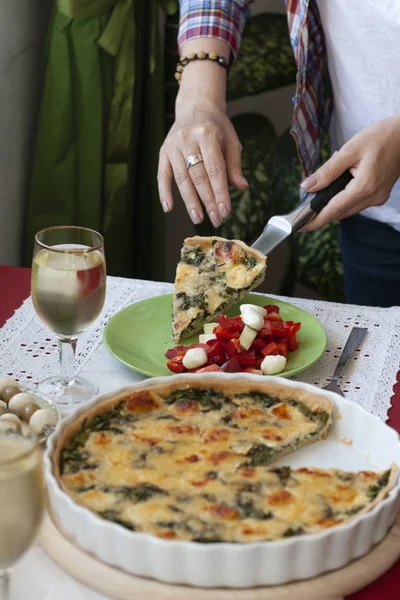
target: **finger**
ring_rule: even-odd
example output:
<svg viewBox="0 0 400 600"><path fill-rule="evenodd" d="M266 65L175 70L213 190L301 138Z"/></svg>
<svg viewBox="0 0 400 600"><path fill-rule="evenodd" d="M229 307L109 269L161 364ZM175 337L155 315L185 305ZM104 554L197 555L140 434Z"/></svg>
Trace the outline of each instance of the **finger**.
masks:
<svg viewBox="0 0 400 600"><path fill-rule="evenodd" d="M178 151L172 154L171 161L174 177L180 193L186 207L188 213L193 223L198 224L203 221L204 214L195 189L193 185L186 166L185 161L181 153Z"/></svg>
<svg viewBox="0 0 400 600"><path fill-rule="evenodd" d="M219 214L222 219L226 218L229 214L231 210L231 204L227 178L226 165L220 146L202 146L201 151L204 162L204 166L210 182L213 193L218 209Z"/></svg>
<svg viewBox="0 0 400 600"><path fill-rule="evenodd" d="M222 224L222 219L219 213L215 199L213 190L203 161L196 164L188 168L188 174L203 204L214 227L218 227ZM197 149L195 152L185 151L184 157L194 154L199 154L201 149Z"/></svg>
<svg viewBox="0 0 400 600"><path fill-rule="evenodd" d="M167 155L163 153L160 153L158 168L158 175L157 173L159 195L160 201L164 211L166 213L172 210L173 206L173 199L171 182L173 173L171 165Z"/></svg>
<svg viewBox="0 0 400 600"><path fill-rule="evenodd" d="M345 170L356 165L358 157L350 144L345 144L341 149L333 154L329 160L324 163L316 172L302 182L301 185L306 191L317 191L323 189L343 174Z"/></svg>
<svg viewBox="0 0 400 600"><path fill-rule="evenodd" d="M233 130L233 134L229 136L227 140L225 153L226 157L226 167L229 181L237 188L243 190L247 189L249 185L242 172L241 157L242 147L236 134Z"/></svg>
<svg viewBox="0 0 400 600"><path fill-rule="evenodd" d="M316 218L303 228L302 231L313 231L323 226L332 221L340 220L358 212L362 209L364 202L358 180L354 179L346 186L346 188L329 201L326 207L318 214Z"/></svg>

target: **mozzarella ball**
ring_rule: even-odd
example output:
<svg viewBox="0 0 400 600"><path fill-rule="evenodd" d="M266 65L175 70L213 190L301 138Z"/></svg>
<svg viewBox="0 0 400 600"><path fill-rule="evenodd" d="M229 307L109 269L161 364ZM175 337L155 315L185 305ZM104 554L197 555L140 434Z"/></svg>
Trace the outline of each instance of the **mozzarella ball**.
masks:
<svg viewBox="0 0 400 600"><path fill-rule="evenodd" d="M193 369L202 366L208 362L208 358L206 353L203 348L190 348L186 353L184 357L182 362L184 366L188 369Z"/></svg>
<svg viewBox="0 0 400 600"><path fill-rule="evenodd" d="M260 306L253 304L242 304L240 307L240 312L246 311L249 308L254 310L259 313L262 317L265 317L267 314L267 310Z"/></svg>
<svg viewBox="0 0 400 600"><path fill-rule="evenodd" d="M265 357L261 364L261 369L264 375L274 375L282 372L285 368L287 360L284 356L278 355L270 355Z"/></svg>

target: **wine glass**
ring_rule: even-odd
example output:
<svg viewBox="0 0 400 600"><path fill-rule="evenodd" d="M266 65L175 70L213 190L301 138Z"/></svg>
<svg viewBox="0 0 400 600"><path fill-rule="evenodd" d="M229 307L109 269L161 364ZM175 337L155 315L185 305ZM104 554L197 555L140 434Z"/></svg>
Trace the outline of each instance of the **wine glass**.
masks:
<svg viewBox="0 0 400 600"><path fill-rule="evenodd" d="M94 322L103 308L106 290L106 271L103 241L103 237L95 231L81 227L67 226L58 226L45 229L36 234L33 257L31 288L33 305L39 317L46 326L57 335L60 363L60 375L47 378L38 384L37 392L56 396L58 404L69 405L86 401L96 394L98 390L96 385L80 377L74 376L74 361L78 336Z"/></svg>
<svg viewBox="0 0 400 600"><path fill-rule="evenodd" d="M0 420L0 600L9 600L10 569L29 547L33 542L39 529L44 509L44 484L42 474L42 453L35 434L26 424L17 425L14 421L4 419Z"/></svg>

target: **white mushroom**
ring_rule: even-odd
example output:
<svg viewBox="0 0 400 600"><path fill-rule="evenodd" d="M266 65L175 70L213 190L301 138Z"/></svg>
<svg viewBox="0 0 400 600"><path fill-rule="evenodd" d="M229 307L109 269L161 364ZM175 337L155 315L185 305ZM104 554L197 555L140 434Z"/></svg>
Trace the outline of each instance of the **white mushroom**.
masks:
<svg viewBox="0 0 400 600"><path fill-rule="evenodd" d="M28 392L21 392L13 396L9 402L8 407L11 412L19 416L23 408L28 404L37 404L37 397L32 394Z"/></svg>
<svg viewBox="0 0 400 600"><path fill-rule="evenodd" d="M4 388L7 387L19 387L19 385L17 381L9 377L2 377L4 378L0 378L0 394L1 394Z"/></svg>
<svg viewBox="0 0 400 600"><path fill-rule="evenodd" d="M17 425L21 425L21 422L19 418L15 414L9 413L7 413L0 416L0 422L4 422L4 421L13 423Z"/></svg>
<svg viewBox="0 0 400 600"><path fill-rule="evenodd" d="M42 433L45 427L48 426L52 427L56 425L57 420L55 412L52 408L38 409L31 417L29 421L30 427L38 434Z"/></svg>
<svg viewBox="0 0 400 600"><path fill-rule="evenodd" d="M0 435L2 434L15 433L19 431L19 425L13 421L8 419L4 419L4 420L0 418Z"/></svg>
<svg viewBox="0 0 400 600"><path fill-rule="evenodd" d="M7 410L8 407L6 402L5 402L1 400L0 401L0 408L3 408Z"/></svg>

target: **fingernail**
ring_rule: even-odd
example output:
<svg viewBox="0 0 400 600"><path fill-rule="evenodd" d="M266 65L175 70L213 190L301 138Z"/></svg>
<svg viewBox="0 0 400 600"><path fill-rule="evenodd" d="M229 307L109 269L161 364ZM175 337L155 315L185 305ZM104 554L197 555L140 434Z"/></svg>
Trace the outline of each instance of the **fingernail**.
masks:
<svg viewBox="0 0 400 600"><path fill-rule="evenodd" d="M219 215L214 211L211 211L209 215L211 221L214 227L219 227L221 224L221 219Z"/></svg>
<svg viewBox="0 0 400 600"><path fill-rule="evenodd" d="M312 175L308 177L300 184L302 188L307 189L311 188L317 184L317 179L315 175Z"/></svg>
<svg viewBox="0 0 400 600"><path fill-rule="evenodd" d="M165 213L169 212L169 207L166 201L162 201L162 206Z"/></svg>
<svg viewBox="0 0 400 600"><path fill-rule="evenodd" d="M242 181L248 188L249 184L245 177L241 174L240 173L240 177L239 175L241 181Z"/></svg>
<svg viewBox="0 0 400 600"><path fill-rule="evenodd" d="M221 202L218 206L219 212L222 218L226 218L228 216L229 212L228 208L222 203Z"/></svg>
<svg viewBox="0 0 400 600"><path fill-rule="evenodd" d="M191 209L190 211L190 215L193 223L195 224L199 224L202 220L201 216L200 215L196 209Z"/></svg>

